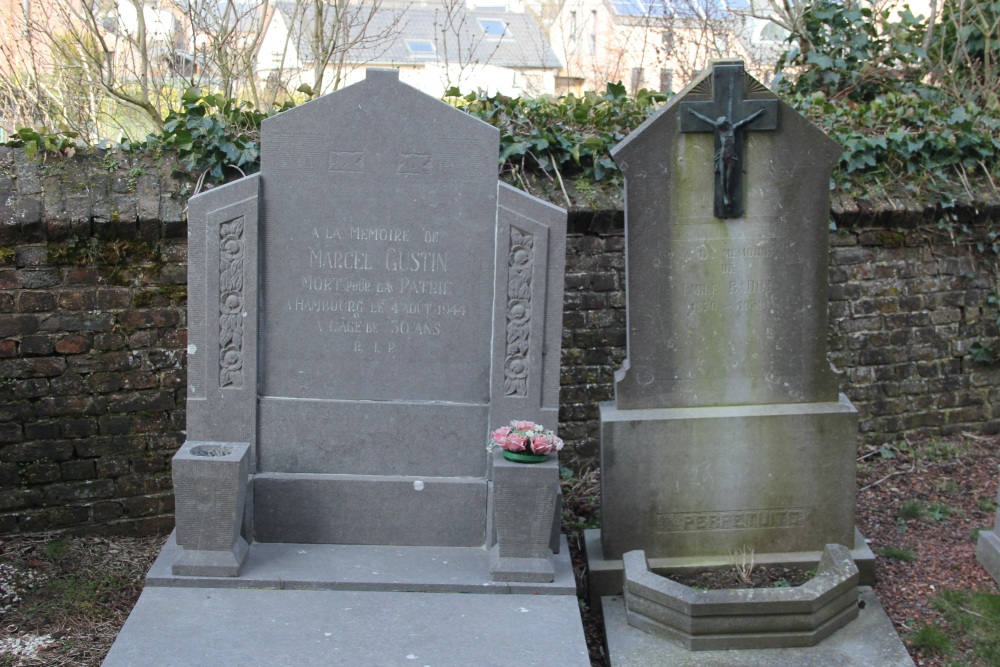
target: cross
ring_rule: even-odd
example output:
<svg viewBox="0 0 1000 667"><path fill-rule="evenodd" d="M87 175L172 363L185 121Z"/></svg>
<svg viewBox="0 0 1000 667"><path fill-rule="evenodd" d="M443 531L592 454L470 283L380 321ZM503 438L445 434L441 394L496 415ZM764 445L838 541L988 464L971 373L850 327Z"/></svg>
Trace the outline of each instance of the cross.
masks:
<svg viewBox="0 0 1000 667"><path fill-rule="evenodd" d="M744 214L743 173L744 132L749 131L775 130L777 126L777 100L744 100L744 68L742 63L718 63L713 66L712 79L713 101L682 102L680 106L680 132L715 132L714 168L715 172L714 217L723 219L740 217Z"/></svg>

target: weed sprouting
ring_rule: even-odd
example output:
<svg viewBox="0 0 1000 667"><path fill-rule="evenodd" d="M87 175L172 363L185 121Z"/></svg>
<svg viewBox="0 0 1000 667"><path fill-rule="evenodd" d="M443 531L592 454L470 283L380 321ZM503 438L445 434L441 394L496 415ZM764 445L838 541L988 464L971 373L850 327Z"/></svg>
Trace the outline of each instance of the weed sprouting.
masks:
<svg viewBox="0 0 1000 667"><path fill-rule="evenodd" d="M743 585L750 585L752 580L754 568L755 568L754 549L751 545L745 545L740 548L729 553L729 559L734 569L736 577L739 583Z"/></svg>
<svg viewBox="0 0 1000 667"><path fill-rule="evenodd" d="M898 516L904 520L918 520L923 518L925 511L923 504L916 500L908 500L902 503L898 511Z"/></svg>
<svg viewBox="0 0 1000 667"><path fill-rule="evenodd" d="M916 552L909 548L902 547L898 547L891 545L887 545L878 550L879 555L889 559L904 562L909 562L914 561L917 557Z"/></svg>
<svg viewBox="0 0 1000 667"><path fill-rule="evenodd" d="M592 463L584 463L577 472L568 467L560 467L561 486L563 497L562 513L561 518L563 530L568 533L574 533L591 528L596 528L599 524L599 509L600 505L599 490L599 470Z"/></svg>
<svg viewBox="0 0 1000 667"><path fill-rule="evenodd" d="M944 630L933 624L925 624L919 628L909 636L910 642L919 649L927 653L937 655L942 655L952 650L952 641Z"/></svg>
<svg viewBox="0 0 1000 667"><path fill-rule="evenodd" d="M69 547L69 543L64 539L54 539L44 545L43 550L46 556L55 559L60 559L65 555Z"/></svg>
<svg viewBox="0 0 1000 667"><path fill-rule="evenodd" d="M953 508L946 504L942 503L933 503L927 507L926 512L928 517L936 521L942 521L952 516L956 512Z"/></svg>

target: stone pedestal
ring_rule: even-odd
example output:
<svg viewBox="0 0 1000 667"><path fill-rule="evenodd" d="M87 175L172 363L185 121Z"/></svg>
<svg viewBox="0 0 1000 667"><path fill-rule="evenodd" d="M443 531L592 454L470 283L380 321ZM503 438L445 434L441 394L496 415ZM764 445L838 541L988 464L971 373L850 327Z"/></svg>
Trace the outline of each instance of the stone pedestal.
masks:
<svg viewBox="0 0 1000 667"><path fill-rule="evenodd" d="M559 489L559 472L557 455L551 454L545 462L533 464L514 463L503 458L501 449L497 448L493 450L493 510L497 543L492 547L490 575L493 581L552 582L555 574L550 555L550 545Z"/></svg>
<svg viewBox="0 0 1000 667"><path fill-rule="evenodd" d="M981 566L988 571L995 580L1000 584L1000 508L996 512L993 530L989 531L980 531L977 544L977 559ZM998 491L997 501L1000 506L1000 491Z"/></svg>
<svg viewBox="0 0 1000 667"><path fill-rule="evenodd" d="M857 412L844 395L839 402L688 408L621 410L611 403L602 404L602 543L604 559L619 559L626 551L643 549L649 558L719 556L746 545L758 553L820 551L829 543L854 546L854 465Z"/></svg>
<svg viewBox="0 0 1000 667"><path fill-rule="evenodd" d="M174 575L239 577L248 549L247 542L240 534L246 497L250 449L249 443L187 441L173 458L173 478L175 497L176 541L183 550L171 567Z"/></svg>

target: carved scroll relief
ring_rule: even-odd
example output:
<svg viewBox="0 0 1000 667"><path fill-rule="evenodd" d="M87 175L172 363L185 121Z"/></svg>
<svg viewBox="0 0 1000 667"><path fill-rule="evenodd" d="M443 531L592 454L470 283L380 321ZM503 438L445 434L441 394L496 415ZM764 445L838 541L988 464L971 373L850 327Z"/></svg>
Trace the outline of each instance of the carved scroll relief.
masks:
<svg viewBox="0 0 1000 667"><path fill-rule="evenodd" d="M220 387L242 388L244 380L243 372L244 250L244 240L243 235L244 221L242 217L220 223L220 278L219 282L220 300Z"/></svg>
<svg viewBox="0 0 1000 667"><path fill-rule="evenodd" d="M531 310L531 284L534 259L533 236L511 226L510 231L510 239L506 336L505 373L505 396L527 396L528 391L529 351L529 341Z"/></svg>

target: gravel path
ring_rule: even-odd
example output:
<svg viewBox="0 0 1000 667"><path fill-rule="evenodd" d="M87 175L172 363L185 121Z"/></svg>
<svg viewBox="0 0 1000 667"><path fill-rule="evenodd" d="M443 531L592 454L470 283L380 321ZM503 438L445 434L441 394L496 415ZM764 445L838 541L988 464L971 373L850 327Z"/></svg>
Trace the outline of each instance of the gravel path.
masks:
<svg viewBox="0 0 1000 667"><path fill-rule="evenodd" d="M901 636L905 637L924 624L934 623L947 628L947 622L931 605L932 598L944 589L998 592L998 585L976 562L976 530L993 526L1000 460L1000 438L966 435L962 437L900 444L883 452L887 458L873 450L859 463L857 525L879 557L876 562L877 581L876 593ZM955 664L960 656L952 654L944 658L924 655L911 647L911 654L918 665L936 667ZM964 654L970 649L967 641L959 639L955 646L967 666L986 664ZM893 548L913 555L913 560L885 557Z"/></svg>

